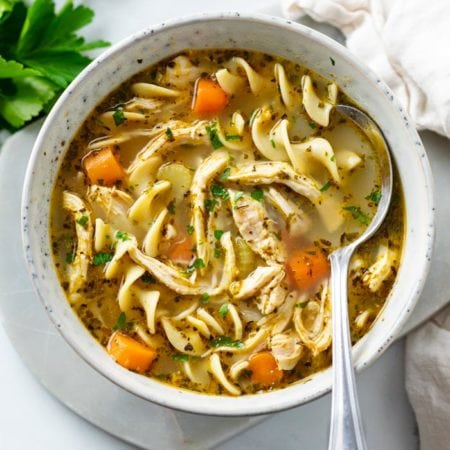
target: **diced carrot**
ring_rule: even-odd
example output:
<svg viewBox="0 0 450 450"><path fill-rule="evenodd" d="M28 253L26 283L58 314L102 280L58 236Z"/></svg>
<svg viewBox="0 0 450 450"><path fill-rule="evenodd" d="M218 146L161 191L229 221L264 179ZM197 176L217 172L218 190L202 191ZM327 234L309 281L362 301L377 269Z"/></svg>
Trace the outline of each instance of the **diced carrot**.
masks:
<svg viewBox="0 0 450 450"><path fill-rule="evenodd" d="M118 364L128 369L141 373L147 371L151 366L157 355L156 351L152 348L126 335L121 332L117 331L110 338L107 347L108 352Z"/></svg>
<svg viewBox="0 0 450 450"><path fill-rule="evenodd" d="M320 282L328 276L330 271L330 266L327 258L323 251L319 248L314 246L310 246L293 252L288 259L287 264L287 268L291 278L300 289L305 290L310 290L317 286Z"/></svg>
<svg viewBox="0 0 450 450"><path fill-rule="evenodd" d="M192 259L194 255L193 249L194 243L191 237L183 234L180 238L171 245L168 250L167 256L173 261L180 264L188 264Z"/></svg>
<svg viewBox="0 0 450 450"><path fill-rule="evenodd" d="M83 158L82 162L84 169L91 184L99 184L107 186L111 186L118 181L124 179L125 175L125 172L113 151L113 147L109 146L103 148L100 150L95 150L89 153Z"/></svg>
<svg viewBox="0 0 450 450"><path fill-rule="evenodd" d="M275 384L281 380L283 376L283 371L279 369L276 360L270 351L263 351L253 355L250 359L248 369L252 372L251 377L251 383L267 387Z"/></svg>
<svg viewBox="0 0 450 450"><path fill-rule="evenodd" d="M211 115L219 113L225 108L228 103L228 96L218 83L210 79L200 78L196 82L192 108L195 113L205 115Z"/></svg>

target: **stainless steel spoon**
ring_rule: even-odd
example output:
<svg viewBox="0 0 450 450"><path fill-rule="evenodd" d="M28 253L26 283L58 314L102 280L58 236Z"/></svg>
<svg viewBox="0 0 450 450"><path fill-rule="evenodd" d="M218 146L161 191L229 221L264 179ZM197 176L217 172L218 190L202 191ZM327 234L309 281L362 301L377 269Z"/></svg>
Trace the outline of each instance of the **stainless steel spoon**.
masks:
<svg viewBox="0 0 450 450"><path fill-rule="evenodd" d="M349 118L361 128L377 151L380 159L381 185L381 198L375 215L365 232L347 246L339 248L329 255L331 266L332 326L332 365L333 373L331 423L328 450L363 450L367 448L361 417L355 382L355 377L352 362L348 312L348 293L347 288L349 263L352 255L358 246L372 236L378 229L382 223L388 211L392 194L393 174L388 145L377 125L363 112L353 107L345 105L338 105L334 108L341 114Z"/></svg>

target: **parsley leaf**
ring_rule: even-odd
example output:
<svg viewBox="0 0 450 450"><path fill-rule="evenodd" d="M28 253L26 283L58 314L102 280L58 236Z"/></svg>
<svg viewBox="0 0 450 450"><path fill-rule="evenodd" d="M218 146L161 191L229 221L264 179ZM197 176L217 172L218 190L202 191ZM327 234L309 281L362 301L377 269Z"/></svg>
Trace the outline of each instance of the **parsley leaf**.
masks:
<svg viewBox="0 0 450 450"><path fill-rule="evenodd" d="M214 348L223 347L243 348L244 346L243 342L239 340L234 340L229 337L225 336L220 336L216 338L209 341L209 346Z"/></svg>
<svg viewBox="0 0 450 450"><path fill-rule="evenodd" d="M88 222L89 219L87 215L82 215L77 221L76 219L76 223L82 226L85 226Z"/></svg>
<svg viewBox="0 0 450 450"><path fill-rule="evenodd" d="M274 140L275 139L270 139L270 142L273 148L276 148L276 144Z"/></svg>
<svg viewBox="0 0 450 450"><path fill-rule="evenodd" d="M187 225L187 232L189 235L193 235L194 231L194 227L191 225Z"/></svg>
<svg viewBox="0 0 450 450"><path fill-rule="evenodd" d="M218 201L214 199L206 199L204 205L205 205L205 209L209 212L213 212L218 203Z"/></svg>
<svg viewBox="0 0 450 450"><path fill-rule="evenodd" d="M122 108L118 108L114 111L113 115L113 119L116 126L118 126L125 122L126 118L125 116Z"/></svg>
<svg viewBox="0 0 450 450"><path fill-rule="evenodd" d="M313 122L309 122L309 127L312 129L316 129L317 127L315 123Z"/></svg>
<svg viewBox="0 0 450 450"><path fill-rule="evenodd" d="M204 127L209 135L210 139L212 145L215 150L220 148L224 146L220 139L218 135L217 126L216 122L214 122L209 126Z"/></svg>
<svg viewBox="0 0 450 450"><path fill-rule="evenodd" d="M226 135L225 138L227 141L231 141L242 140L242 136L238 135Z"/></svg>
<svg viewBox="0 0 450 450"><path fill-rule="evenodd" d="M117 231L116 234L116 238L121 240L124 241L130 240L130 239L129 235L125 232L121 231Z"/></svg>
<svg viewBox="0 0 450 450"><path fill-rule="evenodd" d="M215 248L214 251L214 257L218 259L222 256L222 250L219 248Z"/></svg>
<svg viewBox="0 0 450 450"><path fill-rule="evenodd" d="M67 264L69 264L73 263L73 262L75 258L75 253L73 252L68 252L70 253L66 253L66 255L65 260Z"/></svg>
<svg viewBox="0 0 450 450"><path fill-rule="evenodd" d="M175 202L172 200L167 206L168 211L171 215L175 215Z"/></svg>
<svg viewBox="0 0 450 450"><path fill-rule="evenodd" d="M360 223L364 225L368 225L370 221L370 218L363 212L359 206L350 206L342 208L345 209L343 210L349 211L354 219L359 221Z"/></svg>
<svg viewBox="0 0 450 450"><path fill-rule="evenodd" d="M185 354L174 354L176 355L172 355L172 359L175 361L185 362L189 361L189 355Z"/></svg>
<svg viewBox="0 0 450 450"><path fill-rule="evenodd" d="M92 264L95 266L98 266L106 264L106 263L111 261L113 257L113 254L111 253L104 253L103 252L95 254L92 260Z"/></svg>
<svg viewBox="0 0 450 450"><path fill-rule="evenodd" d="M264 191L258 188L256 188L251 192L251 196L253 199L261 202L264 198Z"/></svg>
<svg viewBox="0 0 450 450"><path fill-rule="evenodd" d="M168 127L167 128L165 133L169 140L170 141L174 141L174 138L172 130Z"/></svg>
<svg viewBox="0 0 450 450"><path fill-rule="evenodd" d="M229 198L229 194L227 189L222 186L218 185L212 185L211 188L211 193L212 193L214 197L222 198L225 200L227 200Z"/></svg>
<svg viewBox="0 0 450 450"><path fill-rule="evenodd" d="M127 327L126 318L126 314L123 312L121 312L117 319L116 323L113 328L114 331L123 330L125 330Z"/></svg>
<svg viewBox="0 0 450 450"><path fill-rule="evenodd" d="M74 7L72 1L67 1L59 11L55 13L55 3L51 0L36 0L28 7L23 1L0 0L0 126L15 129L19 128L32 119L47 111L62 91L91 60L79 52L81 52L110 45L104 41L85 42L84 38L75 33L93 20L94 13L91 9L81 5Z"/></svg>
<svg viewBox="0 0 450 450"><path fill-rule="evenodd" d="M243 198L244 194L242 191L238 191L240 192L237 192L233 199L234 205L235 203L235 208L237 207L237 203Z"/></svg>
<svg viewBox="0 0 450 450"><path fill-rule="evenodd" d="M220 181L226 181L230 175L231 171L231 168L227 167L219 177Z"/></svg>
<svg viewBox="0 0 450 450"><path fill-rule="evenodd" d="M222 230L217 229L215 230L214 231L214 237L218 240L220 240L222 236L224 233L224 231Z"/></svg>
<svg viewBox="0 0 450 450"><path fill-rule="evenodd" d="M308 302L301 302L296 304L295 303L295 307L297 307L303 309L305 308Z"/></svg>
<svg viewBox="0 0 450 450"><path fill-rule="evenodd" d="M373 190L367 197L364 198L374 203L376 205L378 205L381 199L381 191L377 190Z"/></svg>
<svg viewBox="0 0 450 450"><path fill-rule="evenodd" d="M218 311L219 315L223 318L225 318L228 313L229 307L228 303L225 303L221 305Z"/></svg>
<svg viewBox="0 0 450 450"><path fill-rule="evenodd" d="M210 295L207 293L203 293L202 295L201 293L200 299L200 303L204 305L208 303L209 303L209 301Z"/></svg>
<svg viewBox="0 0 450 450"><path fill-rule="evenodd" d="M206 267L202 258L196 258L192 264L187 268L185 272L186 274L190 274L194 272L196 270L200 268L204 268Z"/></svg>
<svg viewBox="0 0 450 450"><path fill-rule="evenodd" d="M324 183L320 189L320 192L324 192L328 190L331 186L331 182L328 180L325 184Z"/></svg>

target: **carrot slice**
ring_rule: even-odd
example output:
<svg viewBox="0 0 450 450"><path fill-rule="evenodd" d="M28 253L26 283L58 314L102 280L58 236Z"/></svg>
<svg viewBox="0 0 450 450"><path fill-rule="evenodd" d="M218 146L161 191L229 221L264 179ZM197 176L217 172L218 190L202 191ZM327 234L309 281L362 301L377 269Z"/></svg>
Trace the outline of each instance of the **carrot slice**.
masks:
<svg viewBox="0 0 450 450"><path fill-rule="evenodd" d="M192 107L193 111L198 114L211 115L219 113L225 108L229 101L228 96L225 91L221 88L219 84L210 79L199 78L196 83Z"/></svg>
<svg viewBox="0 0 450 450"><path fill-rule="evenodd" d="M118 181L124 179L125 175L125 172L113 151L113 147L109 146L98 150L92 151L83 158L82 162L84 169L91 184L98 184L107 186L111 186Z"/></svg>
<svg viewBox="0 0 450 450"><path fill-rule="evenodd" d="M311 246L293 252L288 259L287 264L287 268L291 277L299 289L310 290L317 286L319 282L326 278L330 272L330 266L327 258L323 251L319 247Z"/></svg>
<svg viewBox="0 0 450 450"><path fill-rule="evenodd" d="M283 375L283 371L279 369L276 360L270 351L263 351L253 355L250 359L248 369L252 372L251 377L251 383L267 387L281 381Z"/></svg>
<svg viewBox="0 0 450 450"><path fill-rule="evenodd" d="M187 235L182 235L182 237L172 244L169 248L167 255L171 260L177 263L182 264L188 264L192 259L194 255L193 249L194 243L191 237Z"/></svg>
<svg viewBox="0 0 450 450"><path fill-rule="evenodd" d="M122 333L117 331L110 338L107 347L108 352L118 364L128 369L141 373L147 371L151 366L157 355L156 351L152 348Z"/></svg>

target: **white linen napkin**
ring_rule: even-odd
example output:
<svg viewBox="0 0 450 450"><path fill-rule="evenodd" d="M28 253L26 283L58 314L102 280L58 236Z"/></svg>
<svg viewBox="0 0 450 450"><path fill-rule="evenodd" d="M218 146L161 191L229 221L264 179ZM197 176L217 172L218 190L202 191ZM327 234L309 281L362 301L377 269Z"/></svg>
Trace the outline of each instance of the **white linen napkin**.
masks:
<svg viewBox="0 0 450 450"><path fill-rule="evenodd" d="M295 20L307 15L319 22L326 22L341 30L346 38L346 46L369 65L394 91L419 129L430 129L450 138L450 0L281 0L284 15ZM450 305L425 324L408 335L406 349L406 389L417 419L422 450L437 450L450 449Z"/></svg>
<svg viewBox="0 0 450 450"><path fill-rule="evenodd" d="M338 28L344 33L348 49L363 60L389 85L415 122L417 128L432 130L450 138L450 0L281 0L283 12L288 17L295 20L304 15L308 15L318 22L326 22Z"/></svg>
<svg viewBox="0 0 450 450"><path fill-rule="evenodd" d="M423 450L442 450L450 448L450 305L418 329L408 335L406 349L406 387L410 401L415 412L419 428L420 443Z"/></svg>

